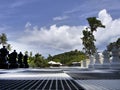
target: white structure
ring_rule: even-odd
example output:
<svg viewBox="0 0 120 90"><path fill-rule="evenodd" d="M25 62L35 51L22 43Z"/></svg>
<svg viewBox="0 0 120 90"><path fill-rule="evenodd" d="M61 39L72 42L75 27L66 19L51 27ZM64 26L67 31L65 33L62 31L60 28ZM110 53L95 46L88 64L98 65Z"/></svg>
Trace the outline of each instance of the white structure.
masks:
<svg viewBox="0 0 120 90"><path fill-rule="evenodd" d="M49 61L48 64L52 66L60 66L63 65L59 62Z"/></svg>
<svg viewBox="0 0 120 90"><path fill-rule="evenodd" d="M88 68L93 69L94 69L95 57L92 55L89 56L90 62Z"/></svg>
<svg viewBox="0 0 120 90"><path fill-rule="evenodd" d="M84 59L86 60L82 60L81 63L81 68L88 68L89 66L90 60L88 59Z"/></svg>
<svg viewBox="0 0 120 90"><path fill-rule="evenodd" d="M102 66L101 61L100 63L101 58L100 54L98 53L99 52L95 53L95 62L94 67L95 69L99 69L103 67Z"/></svg>
<svg viewBox="0 0 120 90"><path fill-rule="evenodd" d="M82 60L81 62L81 66L82 68L86 68L87 67L87 63L86 60Z"/></svg>
<svg viewBox="0 0 120 90"><path fill-rule="evenodd" d="M120 59L119 55L120 51L120 48L118 48L114 46L114 48L112 50L112 55L111 68L114 69L120 69Z"/></svg>
<svg viewBox="0 0 120 90"><path fill-rule="evenodd" d="M110 67L110 55L108 51L106 50L104 50L102 54L103 54L103 62L102 67L105 69L109 69Z"/></svg>
<svg viewBox="0 0 120 90"><path fill-rule="evenodd" d="M83 67L87 67L87 61L85 60L83 60Z"/></svg>

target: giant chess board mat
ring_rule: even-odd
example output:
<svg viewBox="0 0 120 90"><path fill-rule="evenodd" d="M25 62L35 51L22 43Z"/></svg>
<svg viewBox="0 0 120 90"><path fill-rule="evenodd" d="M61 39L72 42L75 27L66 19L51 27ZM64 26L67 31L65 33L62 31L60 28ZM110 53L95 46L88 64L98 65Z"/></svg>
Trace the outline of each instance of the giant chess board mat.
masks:
<svg viewBox="0 0 120 90"><path fill-rule="evenodd" d="M118 70L92 70L76 68L71 68L67 67L69 68L58 68L40 69L8 69L10 70L4 69L0 69L0 90L120 90L120 84L119 86L120 80L120 71Z"/></svg>

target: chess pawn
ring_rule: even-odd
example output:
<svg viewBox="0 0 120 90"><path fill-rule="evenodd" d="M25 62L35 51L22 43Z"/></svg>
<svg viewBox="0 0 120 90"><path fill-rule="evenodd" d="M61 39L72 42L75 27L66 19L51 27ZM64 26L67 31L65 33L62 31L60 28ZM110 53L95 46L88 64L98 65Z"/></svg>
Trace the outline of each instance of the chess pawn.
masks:
<svg viewBox="0 0 120 90"><path fill-rule="evenodd" d="M103 54L103 66L102 64L103 68L108 69L110 68L110 53L106 50L104 50L102 54Z"/></svg>
<svg viewBox="0 0 120 90"><path fill-rule="evenodd" d="M119 58L120 49L115 46L114 46L112 50L112 55L111 68L114 69L120 69L120 56Z"/></svg>

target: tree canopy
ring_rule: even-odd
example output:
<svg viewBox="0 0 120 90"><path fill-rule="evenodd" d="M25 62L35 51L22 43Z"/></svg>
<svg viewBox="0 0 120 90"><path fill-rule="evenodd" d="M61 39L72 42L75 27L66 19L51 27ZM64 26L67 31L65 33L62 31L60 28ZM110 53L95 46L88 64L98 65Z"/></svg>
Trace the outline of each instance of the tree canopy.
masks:
<svg viewBox="0 0 120 90"><path fill-rule="evenodd" d="M89 27L91 30L91 32L97 31L97 28L100 27L105 28L104 24L103 26L100 20L96 19L96 17L90 17L88 18L87 19L87 20L89 24L90 27Z"/></svg>

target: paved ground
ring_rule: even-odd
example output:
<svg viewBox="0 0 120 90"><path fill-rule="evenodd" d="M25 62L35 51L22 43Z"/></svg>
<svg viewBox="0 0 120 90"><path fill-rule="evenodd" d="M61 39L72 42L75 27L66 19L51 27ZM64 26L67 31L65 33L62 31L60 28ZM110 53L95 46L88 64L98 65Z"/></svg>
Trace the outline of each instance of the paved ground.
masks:
<svg viewBox="0 0 120 90"><path fill-rule="evenodd" d="M120 71L118 70L95 70L81 69L76 67L74 68L70 68L66 67L68 68L59 68L41 69L14 69L8 70L0 69L0 90L36 90L120 90L120 84L119 86L120 80Z"/></svg>

